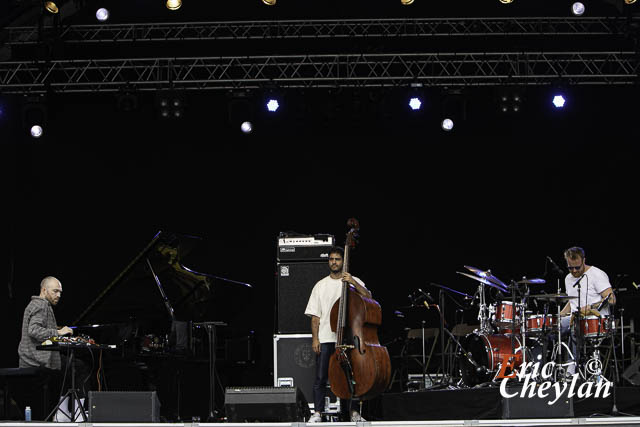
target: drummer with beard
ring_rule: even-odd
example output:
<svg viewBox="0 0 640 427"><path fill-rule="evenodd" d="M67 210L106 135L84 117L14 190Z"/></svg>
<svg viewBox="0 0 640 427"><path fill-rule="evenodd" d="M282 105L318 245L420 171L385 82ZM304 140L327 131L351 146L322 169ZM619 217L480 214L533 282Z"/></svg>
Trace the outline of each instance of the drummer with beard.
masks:
<svg viewBox="0 0 640 427"><path fill-rule="evenodd" d="M577 298L570 299L561 311L561 333L566 334L569 330L575 316L579 309L582 317L589 315L606 316L610 314L610 306L615 305L616 301L608 276L605 272L597 267L586 264L585 250L580 247L575 246L565 250L564 255L569 273L565 278L565 290L567 295ZM571 348L575 359L578 359L575 330L571 332L570 339ZM575 372L575 364L571 364L568 370L571 375Z"/></svg>

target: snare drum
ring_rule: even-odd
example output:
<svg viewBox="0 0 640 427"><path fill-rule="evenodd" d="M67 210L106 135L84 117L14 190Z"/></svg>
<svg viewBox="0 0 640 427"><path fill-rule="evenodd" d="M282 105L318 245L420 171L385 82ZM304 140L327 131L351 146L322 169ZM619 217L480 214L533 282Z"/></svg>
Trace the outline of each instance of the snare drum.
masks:
<svg viewBox="0 0 640 427"><path fill-rule="evenodd" d="M515 315L516 323L517 325L519 322L519 316L515 312L513 302L509 301L501 301L497 306L496 310L495 319L496 324L502 326L513 326L514 315Z"/></svg>
<svg viewBox="0 0 640 427"><path fill-rule="evenodd" d="M558 320L557 315L553 314L549 314L546 316L546 320L543 320L545 315L541 314L535 314L527 317L527 331L533 333L541 333L543 329L543 321L545 326L545 331L553 332L557 332L558 328Z"/></svg>
<svg viewBox="0 0 640 427"><path fill-rule="evenodd" d="M610 316L595 316L591 315L585 317L580 320L580 325L583 336L587 338L594 338L603 337L609 333L610 327L613 328L613 320L610 324Z"/></svg>

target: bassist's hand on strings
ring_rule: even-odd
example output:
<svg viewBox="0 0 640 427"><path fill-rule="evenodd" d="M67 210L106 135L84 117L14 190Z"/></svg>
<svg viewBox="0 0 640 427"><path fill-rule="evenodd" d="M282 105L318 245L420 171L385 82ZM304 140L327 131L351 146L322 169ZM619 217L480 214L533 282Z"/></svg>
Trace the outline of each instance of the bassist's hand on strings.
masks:
<svg viewBox="0 0 640 427"><path fill-rule="evenodd" d="M357 283L353 278L351 274L347 272L343 272L342 279L342 281L349 283L355 286L357 285Z"/></svg>

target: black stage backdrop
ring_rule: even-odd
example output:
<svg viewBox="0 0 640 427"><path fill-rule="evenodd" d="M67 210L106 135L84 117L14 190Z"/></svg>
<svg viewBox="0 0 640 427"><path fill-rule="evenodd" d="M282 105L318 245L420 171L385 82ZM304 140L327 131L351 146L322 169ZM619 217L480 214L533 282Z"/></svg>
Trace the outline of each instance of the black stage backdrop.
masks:
<svg viewBox="0 0 640 427"><path fill-rule="evenodd" d="M244 370L225 384L271 385L275 293L276 239L280 231L335 234L343 245L347 217L357 217L361 224L361 238L353 259L352 272L364 280L382 306L386 322L380 331L383 343L402 334L389 313L407 304L407 295L419 287L437 293L430 281L472 294L477 283L456 274L465 264L489 269L503 281L544 275L547 254L563 265L562 250L575 244L586 248L588 263L603 268L613 281L618 274L629 274L621 286L632 289L631 281L640 282L636 269L638 121L635 112L635 88L582 87L575 88L566 112L551 112L545 89L528 89L522 114L501 118L495 111L495 94L487 88L469 91L468 119L449 134L438 129L436 102L415 118L405 113L405 106L382 98L357 117L351 109L350 92L341 93L343 109L327 119L320 100L327 99L310 91L294 98L307 105L307 121L294 114L302 104L284 107L280 117L272 121L257 112L254 134L246 136L226 122L226 97L217 93L191 93L184 119L162 123L153 114L153 96L141 94L137 112L116 111L114 95L58 95L49 99L49 123L44 139L23 138L17 109L5 108L2 126L3 268L0 292L4 341L0 355L2 366L16 366L22 311L44 275L54 275L63 282L64 295L56 314L60 324L72 322L160 229L201 236L203 241L184 262L193 269L253 284L253 295L247 300L226 301L237 313L230 322L239 331L256 331L259 359L256 366ZM629 315L636 315L636 292L618 295ZM555 292L555 278L531 291ZM438 325L434 312L422 314L432 328ZM159 297L150 277L149 298ZM17 106L19 100L5 96L4 104ZM392 113L379 115L380 104Z"/></svg>

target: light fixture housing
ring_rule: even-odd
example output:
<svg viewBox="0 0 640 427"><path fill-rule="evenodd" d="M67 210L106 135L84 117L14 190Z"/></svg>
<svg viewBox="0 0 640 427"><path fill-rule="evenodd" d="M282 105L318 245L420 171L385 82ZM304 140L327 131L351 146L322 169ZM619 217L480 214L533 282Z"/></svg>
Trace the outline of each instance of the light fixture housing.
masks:
<svg viewBox="0 0 640 427"><path fill-rule="evenodd" d="M166 3L166 5L167 9L172 10L172 11L180 9L180 8L182 5L182 0L167 0Z"/></svg>
<svg viewBox="0 0 640 427"><path fill-rule="evenodd" d="M415 1L413 0L401 0L401 4L405 6L410 5Z"/></svg>
<svg viewBox="0 0 640 427"><path fill-rule="evenodd" d="M277 0L262 0L263 3L268 6L273 6L275 5Z"/></svg>
<svg viewBox="0 0 640 427"><path fill-rule="evenodd" d="M59 9L57 5L54 1L46 1L45 0L44 5L45 10L52 14L57 14L59 13Z"/></svg>

